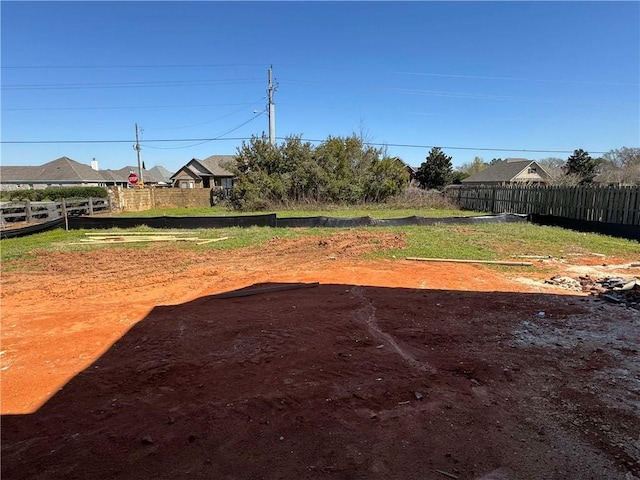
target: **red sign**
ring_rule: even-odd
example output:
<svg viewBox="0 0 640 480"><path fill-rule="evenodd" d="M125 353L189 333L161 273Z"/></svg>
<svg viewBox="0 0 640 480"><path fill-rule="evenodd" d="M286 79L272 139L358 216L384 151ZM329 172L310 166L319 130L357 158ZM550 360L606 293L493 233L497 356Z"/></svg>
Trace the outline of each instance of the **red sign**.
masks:
<svg viewBox="0 0 640 480"><path fill-rule="evenodd" d="M128 177L128 181L130 184L135 185L138 183L138 177L135 173L131 173Z"/></svg>

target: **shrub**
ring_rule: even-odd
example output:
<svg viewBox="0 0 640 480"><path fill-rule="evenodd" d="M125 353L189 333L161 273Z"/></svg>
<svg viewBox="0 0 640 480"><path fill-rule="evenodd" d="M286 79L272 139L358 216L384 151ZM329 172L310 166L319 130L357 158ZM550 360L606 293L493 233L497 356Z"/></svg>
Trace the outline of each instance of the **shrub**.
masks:
<svg viewBox="0 0 640 480"><path fill-rule="evenodd" d="M315 148L309 142L303 143L299 136L288 137L281 145L273 146L264 138L253 137L250 142L239 147L233 163L229 168L235 173L236 180L230 200L233 208L240 210L257 210L304 202L336 203L350 205L366 202L380 202L402 191L409 183L405 165L398 159L384 156L382 150L367 146L358 136L344 137L330 137Z"/></svg>
<svg viewBox="0 0 640 480"><path fill-rule="evenodd" d="M11 201L22 201L26 200L33 201L56 201L65 198L104 198L108 197L108 190L104 187L52 187L40 190L19 190L7 192L8 196Z"/></svg>

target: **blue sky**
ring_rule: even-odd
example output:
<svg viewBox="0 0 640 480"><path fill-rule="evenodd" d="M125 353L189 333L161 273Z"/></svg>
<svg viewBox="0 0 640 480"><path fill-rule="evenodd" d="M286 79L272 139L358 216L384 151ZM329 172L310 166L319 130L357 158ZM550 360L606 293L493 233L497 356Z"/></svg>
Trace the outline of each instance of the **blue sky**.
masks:
<svg viewBox="0 0 640 480"><path fill-rule="evenodd" d="M419 167L431 146L442 146L456 167L479 156L488 161L494 157L565 158L577 147L596 154L616 148L640 146L640 2L64 2L1 2L2 165L39 165L64 155L87 165L95 157L103 169L135 164L134 123L142 128L142 157L147 167L162 165L174 172L191 158L234 153L242 140L269 131L266 110L267 69L272 65L279 90L275 93L277 138L294 135L316 140L361 133L371 142L387 145L387 152ZM7 143L73 140L87 143Z"/></svg>

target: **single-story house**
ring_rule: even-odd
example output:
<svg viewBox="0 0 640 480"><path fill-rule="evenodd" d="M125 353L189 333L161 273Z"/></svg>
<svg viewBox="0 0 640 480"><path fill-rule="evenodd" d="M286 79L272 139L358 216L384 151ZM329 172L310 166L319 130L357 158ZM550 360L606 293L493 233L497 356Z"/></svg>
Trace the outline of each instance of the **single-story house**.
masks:
<svg viewBox="0 0 640 480"><path fill-rule="evenodd" d="M416 169L405 162L400 158L398 157L393 157L394 160L402 165L409 176L409 181L412 182L415 178L416 173Z"/></svg>
<svg viewBox="0 0 640 480"><path fill-rule="evenodd" d="M539 164L535 161L521 158L510 158L491 165L485 169L461 181L462 185L503 185L528 183L543 184L547 183L551 178L548 172Z"/></svg>
<svg viewBox="0 0 640 480"><path fill-rule="evenodd" d="M137 166L127 166L117 170L108 169L99 171L102 173L106 186L121 186L125 188L130 186L128 179L130 174L134 173L139 176L142 174L142 178L137 180L148 186L169 186L168 179L161 175L158 175L157 166L150 170L142 169L140 173Z"/></svg>
<svg viewBox="0 0 640 480"><path fill-rule="evenodd" d="M96 186L101 186L105 187L118 185L128 187L128 177L131 172L139 173L137 167L125 167L119 170L98 170L97 161L93 161L91 166L80 163L67 157L62 157L39 166L0 166L0 189L6 190L43 189L49 187ZM144 181L146 185L156 185L168 179L158 175L153 171L156 167L151 170L143 170Z"/></svg>
<svg viewBox="0 0 640 480"><path fill-rule="evenodd" d="M185 188L213 188L218 187L227 191L233 188L233 183L234 175L229 169L234 159L234 155L213 155L202 160L193 158L185 165L179 169L176 173L171 176L171 182L174 187Z"/></svg>

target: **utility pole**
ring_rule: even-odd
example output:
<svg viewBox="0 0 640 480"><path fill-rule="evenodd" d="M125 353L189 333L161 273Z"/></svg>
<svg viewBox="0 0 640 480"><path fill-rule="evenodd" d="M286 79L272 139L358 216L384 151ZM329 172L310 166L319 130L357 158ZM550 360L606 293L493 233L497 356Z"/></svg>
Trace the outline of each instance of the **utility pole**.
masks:
<svg viewBox="0 0 640 480"><path fill-rule="evenodd" d="M273 95L277 87L273 85L272 77L272 73L273 67L271 65L268 71L268 107L269 129L269 141L272 146L275 145L275 106L273 100Z"/></svg>
<svg viewBox="0 0 640 480"><path fill-rule="evenodd" d="M134 150L136 150L137 156L138 171L139 185L142 186L144 185L144 181L142 172L141 163L141 154L140 152L141 148L139 144L138 126L136 122L135 127L135 134L136 142L134 146Z"/></svg>

